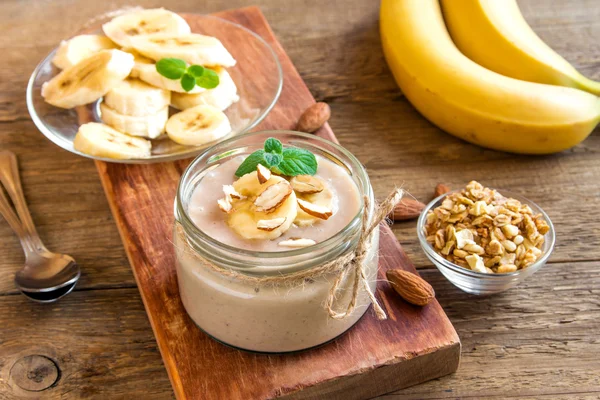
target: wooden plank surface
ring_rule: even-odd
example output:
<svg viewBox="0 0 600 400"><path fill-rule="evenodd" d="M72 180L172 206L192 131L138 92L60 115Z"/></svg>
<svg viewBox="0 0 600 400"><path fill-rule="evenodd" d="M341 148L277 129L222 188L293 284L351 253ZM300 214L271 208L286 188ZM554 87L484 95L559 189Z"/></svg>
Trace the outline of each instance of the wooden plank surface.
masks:
<svg viewBox="0 0 600 400"><path fill-rule="evenodd" d="M463 340L463 358L458 373L384 397L389 398L545 398L549 399L598 398L600 345L597 339L600 316L598 267L600 260L598 211L600 204L600 135L598 130L574 150L553 156L531 158L488 151L464 143L437 130L419 116L400 94L383 60L379 42L376 1L338 0L324 3L316 0L292 1L282 6L280 0L256 0L315 98L330 102L333 111L331 123L341 143L367 165L377 196L384 196L391 180L402 183L419 199L428 201L434 186L440 179L456 187L475 177L490 185L518 191L545 207L557 227L558 245L549 265L522 285L502 295L483 298L468 296L453 287L427 262L417 245L413 222L395 224L392 229L425 278L433 284L440 301ZM67 153L41 137L28 117L24 104L24 92L29 73L46 53L62 39L74 33L89 17L131 3L125 0L90 2L82 0L59 0L51 2L5 0L0 3L0 48L5 62L0 71L0 147L10 149L19 155L26 196L42 237L51 249L71 254L81 263L83 275L77 291L54 306L37 306L16 295L12 282L13 273L24 263L19 244L5 223L0 223L0 388L7 388L5 378L17 354L50 354L58 346L74 349L62 366L70 371L48 395L52 398L138 398L153 390L146 398L165 399L173 395L112 217L92 162ZM600 80L600 3L594 0L519 0L526 17L541 37L587 75ZM212 12L249 4L242 0L174 0L167 6L181 12ZM96 352L80 353L78 345L87 340ZM154 0L135 3L148 7L166 6L163 1ZM20 394L0 390L0 398L21 398ZM149 352L141 366L134 358L144 350ZM407 127L418 128L421 136L416 137Z"/></svg>
<svg viewBox="0 0 600 400"><path fill-rule="evenodd" d="M414 267L405 255L390 229L382 226L377 296L390 318L379 322L371 309L352 330L333 342L314 350L288 355L261 355L235 350L218 344L197 328L185 311L179 297L172 240L173 201L180 177L189 160L148 165L129 165L95 162L119 230L177 399L255 399L287 397L297 399L329 398L345 400L367 398L445 375L456 370L460 356L460 343L457 335L437 301L421 308L411 306L400 300L384 279L387 268L400 268L414 272ZM277 54L284 74L283 92L274 108L256 130L275 129L293 129L303 111L315 101L289 59L275 38L260 10L254 6L214 14L250 28L268 42ZM235 39L222 32L220 38L224 45L240 58L244 51L244 47L236 47ZM183 14L194 32L202 30L201 22L192 15ZM325 125L315 134L336 141L335 136L329 126Z"/></svg>

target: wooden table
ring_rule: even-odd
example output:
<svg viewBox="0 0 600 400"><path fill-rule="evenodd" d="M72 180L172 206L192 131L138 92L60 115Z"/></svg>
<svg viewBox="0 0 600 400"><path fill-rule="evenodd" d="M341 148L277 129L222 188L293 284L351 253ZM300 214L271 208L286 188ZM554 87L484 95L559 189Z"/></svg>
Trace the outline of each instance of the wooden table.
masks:
<svg viewBox="0 0 600 400"><path fill-rule="evenodd" d="M600 133L598 129L582 144L562 154L543 157L516 156L482 149L458 140L432 126L415 111L399 92L383 59L378 33L378 2L374 0L297 1L257 0L283 45L316 98L332 105L331 124L341 142L367 166L377 195L382 197L393 183L402 185L421 201L430 200L435 183L442 182L457 188L473 178L493 187L522 193L546 209L557 229L557 247L547 266L519 287L499 295L482 298L467 295L454 287L426 260L417 243L414 221L394 224L393 230L424 277L433 285L441 302L463 341L463 362L456 374L382 397L393 399L474 398L501 398L594 399L600 396L600 164ZM30 120L25 105L25 86L30 73L42 57L94 15L125 5L130 1L92 2L81 0L32 1L3 0L0 5L0 55L0 148L13 150L19 157L26 197L42 238L50 249L72 255L82 265L82 277L75 292L54 305L36 305L17 293L11 280L24 261L18 241L4 221L0 225L0 399L30 398L165 399L174 396L93 163L66 152L44 139ZM539 35L587 75L600 80L600 2L593 0L520 0L524 13ZM249 5L243 0L184 0L168 2L171 9L183 12L210 12ZM43 390L58 376L57 384L40 392L24 391L10 378L11 367L24 388ZM19 374L18 370L30 364L38 365L37 374ZM145 7L168 6L164 1L139 1Z"/></svg>

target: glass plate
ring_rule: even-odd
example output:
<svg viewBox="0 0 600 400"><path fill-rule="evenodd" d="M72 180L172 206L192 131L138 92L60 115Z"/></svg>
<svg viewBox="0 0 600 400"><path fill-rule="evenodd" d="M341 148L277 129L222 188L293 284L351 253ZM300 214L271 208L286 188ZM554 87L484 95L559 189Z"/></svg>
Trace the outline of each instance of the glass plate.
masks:
<svg viewBox="0 0 600 400"><path fill-rule="evenodd" d="M281 92L283 80L282 70L276 55L270 46L259 35L240 25L217 17L189 14L185 14L193 32L216 37L221 41L237 61L236 66L227 69L237 87L240 100L224 111L231 123L232 132L221 140L249 131L262 121L275 104ZM49 140L66 150L81 156L109 162L145 164L149 163L171 161L195 156L216 142L197 147L180 145L166 138L152 140L152 153L150 158L121 160L97 157L82 153L74 149L73 140L80 124L80 118L90 121L100 121L98 105L100 101L74 109L63 109L55 107L45 102L41 95L41 86L60 71L50 63L57 49L53 49L36 68L30 78L27 88L27 105L30 116L37 127ZM106 17L100 24L111 19ZM90 33L103 33L99 30Z"/></svg>

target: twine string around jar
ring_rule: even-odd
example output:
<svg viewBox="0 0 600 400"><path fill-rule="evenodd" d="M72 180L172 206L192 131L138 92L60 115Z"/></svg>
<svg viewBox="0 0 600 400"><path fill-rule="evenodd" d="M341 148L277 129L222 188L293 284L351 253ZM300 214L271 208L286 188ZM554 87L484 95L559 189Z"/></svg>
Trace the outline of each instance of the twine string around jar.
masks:
<svg viewBox="0 0 600 400"><path fill-rule="evenodd" d="M309 269L282 275L256 277L229 269L220 267L194 252L193 256L198 258L208 268L221 275L257 285L277 284L290 284L302 282L308 279L313 279L328 274L338 274L328 293L325 303L325 307L330 317L334 319L343 319L351 314L356 308L361 286L363 287L373 306L378 319L383 320L388 317L371 290L364 269L364 262L371 247L371 237L374 230L392 211L401 200L403 195L403 190L396 187L384 201L375 207L372 216L368 211L370 207L369 199L365 196L361 231L358 243L355 250L347 253L327 263ZM336 311L337 293L341 284L350 272L354 272L354 276L351 299L343 312ZM184 236L180 226L177 227L179 234Z"/></svg>
<svg viewBox="0 0 600 400"><path fill-rule="evenodd" d="M384 201L375 208L374 215L371 217L368 212L363 212L363 217L361 235L355 251L351 253L352 258L340 272L329 292L326 303L326 308L331 318L336 319L343 319L352 313L355 310L361 283L373 306L377 319L383 320L387 319L387 315L370 289L364 268L365 259L370 249L371 237L374 229L391 213L394 208L401 200L403 193L402 189L395 189ZM351 299L345 311L341 312L335 311L336 294L341 283L347 275L347 273L354 272L353 290ZM369 210L370 206L368 197L364 196L364 209Z"/></svg>

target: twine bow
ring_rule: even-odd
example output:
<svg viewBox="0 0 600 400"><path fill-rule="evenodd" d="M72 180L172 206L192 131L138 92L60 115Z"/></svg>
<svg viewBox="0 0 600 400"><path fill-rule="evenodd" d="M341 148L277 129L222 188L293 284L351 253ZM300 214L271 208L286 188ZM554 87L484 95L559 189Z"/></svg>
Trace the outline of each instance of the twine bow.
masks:
<svg viewBox="0 0 600 400"><path fill-rule="evenodd" d="M367 211L363 213L363 226L358 244L356 250L352 253L353 257L346 263L347 267L342 269L331 288L326 301L326 308L331 318L336 319L343 319L352 313L355 308L361 283L373 306L374 310L378 319L383 320L387 319L387 315L370 289L364 269L365 260L370 246L371 235L374 229L391 213L393 209L401 200L403 193L402 189L395 189L376 209L372 219ZM339 312L334 310L335 296L340 284L350 271L354 271L354 277L352 297L345 311ZM369 210L369 200L367 196L364 198L365 210ZM369 225L369 218L371 221Z"/></svg>
<svg viewBox="0 0 600 400"><path fill-rule="evenodd" d="M364 209L362 221L362 228L356 249L320 266L284 275L256 277L218 266L194 252L194 256L201 259L204 265L221 275L258 285L302 282L310 278L315 278L327 274L338 273L325 301L325 307L330 317L334 319L343 319L351 314L355 310L361 286L362 286L373 305L377 318L383 320L388 317L371 290L364 270L366 258L371 248L371 238L373 231L392 211L402 198L403 194L403 189L394 189L384 201L375 208L373 215L369 214L370 204L368 197L364 197ZM337 293L341 284L350 272L354 272L354 278L351 298L345 310L341 312L336 311ZM183 235L180 226L177 230Z"/></svg>

